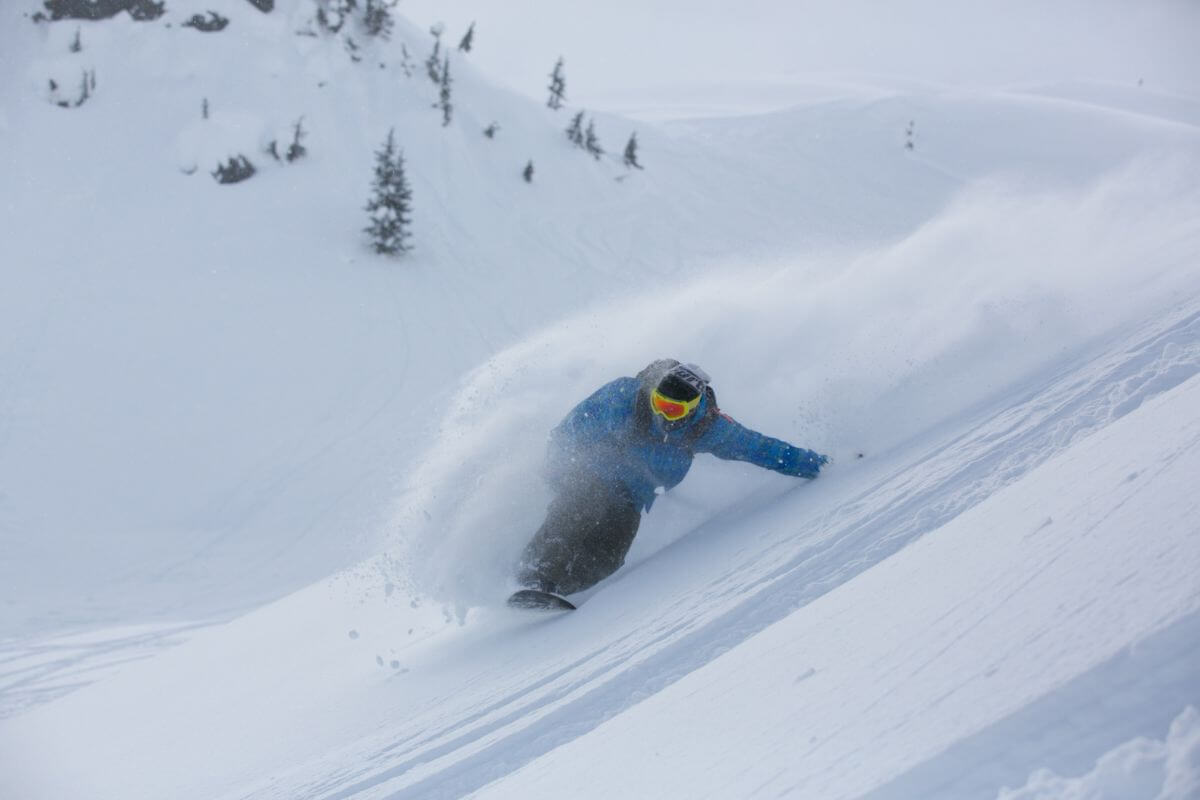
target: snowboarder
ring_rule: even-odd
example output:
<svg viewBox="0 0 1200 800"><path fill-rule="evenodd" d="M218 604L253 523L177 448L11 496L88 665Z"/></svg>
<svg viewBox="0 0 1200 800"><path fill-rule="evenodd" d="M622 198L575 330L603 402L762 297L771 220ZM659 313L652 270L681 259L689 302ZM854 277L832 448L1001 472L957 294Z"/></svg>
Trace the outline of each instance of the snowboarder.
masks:
<svg viewBox="0 0 1200 800"><path fill-rule="evenodd" d="M642 512L650 510L659 489L671 489L685 478L696 452L707 452L723 459L742 460L795 477L815 479L828 457L752 431L720 412L708 375L696 365L665 359L652 362L635 377L621 377L607 384L575 407L551 434L545 476L557 493L549 506L545 522L526 547L517 570L519 583L538 592L562 595L582 591L615 572L623 564L638 529Z"/></svg>

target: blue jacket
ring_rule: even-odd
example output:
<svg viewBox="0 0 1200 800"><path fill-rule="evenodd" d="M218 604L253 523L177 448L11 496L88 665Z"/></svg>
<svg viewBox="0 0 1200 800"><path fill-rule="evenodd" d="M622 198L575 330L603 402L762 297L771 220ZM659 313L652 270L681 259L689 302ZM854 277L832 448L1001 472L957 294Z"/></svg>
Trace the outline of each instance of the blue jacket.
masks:
<svg viewBox="0 0 1200 800"><path fill-rule="evenodd" d="M552 484L562 484L574 470L583 469L616 486L626 487L638 508L649 511L659 486L669 490L685 478L696 452L710 453L723 459L744 461L788 475L815 479L827 458L816 453L764 435L747 428L718 411L711 389L680 428L666 431L660 418L649 413L647 392L637 378L625 377L608 383L575 407L552 433L547 462L547 476Z"/></svg>

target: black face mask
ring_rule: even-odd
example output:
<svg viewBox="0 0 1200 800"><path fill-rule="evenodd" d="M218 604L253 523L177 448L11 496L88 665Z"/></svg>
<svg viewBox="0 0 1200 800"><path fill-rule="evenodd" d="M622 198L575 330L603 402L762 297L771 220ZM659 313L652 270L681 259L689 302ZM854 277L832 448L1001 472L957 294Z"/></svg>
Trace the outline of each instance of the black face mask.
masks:
<svg viewBox="0 0 1200 800"><path fill-rule="evenodd" d="M690 415L679 420L671 421L660 418L659 420L665 433L671 433L683 428L691 419L691 415Z"/></svg>

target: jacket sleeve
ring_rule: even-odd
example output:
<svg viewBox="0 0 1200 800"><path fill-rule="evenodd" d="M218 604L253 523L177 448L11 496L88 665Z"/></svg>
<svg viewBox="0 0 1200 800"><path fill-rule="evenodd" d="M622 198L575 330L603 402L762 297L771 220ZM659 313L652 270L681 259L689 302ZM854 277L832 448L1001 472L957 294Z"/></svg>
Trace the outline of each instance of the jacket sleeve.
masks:
<svg viewBox="0 0 1200 800"><path fill-rule="evenodd" d="M743 426L724 414L718 414L709 428L696 440L695 447L696 452L708 452L722 459L744 461L791 476L813 478L817 477L821 466L827 462L827 458L817 453L762 434Z"/></svg>

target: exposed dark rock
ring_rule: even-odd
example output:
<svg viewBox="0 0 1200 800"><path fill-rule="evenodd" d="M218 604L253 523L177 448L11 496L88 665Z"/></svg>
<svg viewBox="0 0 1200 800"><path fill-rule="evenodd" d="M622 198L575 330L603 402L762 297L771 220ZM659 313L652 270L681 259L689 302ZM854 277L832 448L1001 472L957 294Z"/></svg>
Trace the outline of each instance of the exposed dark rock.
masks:
<svg viewBox="0 0 1200 800"><path fill-rule="evenodd" d="M202 32L215 32L223 30L229 23L229 19L220 15L215 11L209 10L207 18L198 14L193 15L190 19L183 23L183 27L192 27Z"/></svg>
<svg viewBox="0 0 1200 800"><path fill-rule="evenodd" d="M221 164L211 174L218 183L225 184L232 184L246 180L253 176L257 170L243 154L229 159L225 164Z"/></svg>
<svg viewBox="0 0 1200 800"><path fill-rule="evenodd" d="M158 19L165 11L165 2L155 2L155 0L44 0L44 6L49 15L49 20L71 19L98 20L110 18L123 11L127 11L134 20L147 21Z"/></svg>

